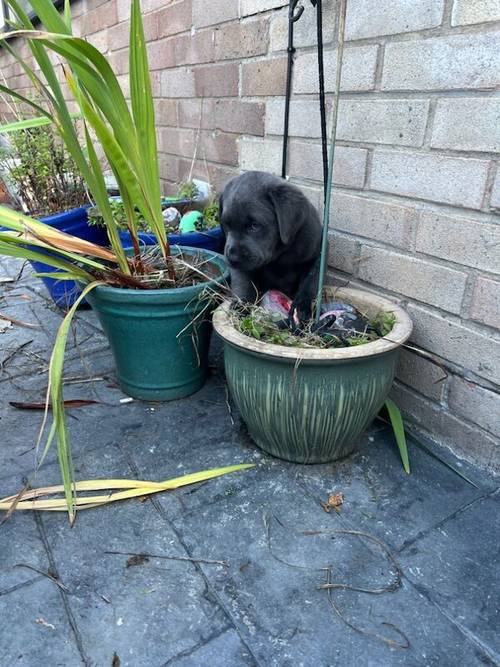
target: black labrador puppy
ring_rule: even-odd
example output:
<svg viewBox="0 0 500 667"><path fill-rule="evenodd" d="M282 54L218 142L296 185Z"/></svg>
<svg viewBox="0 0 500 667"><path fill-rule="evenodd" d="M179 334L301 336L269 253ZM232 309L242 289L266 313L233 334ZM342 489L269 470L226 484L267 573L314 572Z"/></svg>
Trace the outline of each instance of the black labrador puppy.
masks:
<svg viewBox="0 0 500 667"><path fill-rule="evenodd" d="M225 255L230 269L232 289L235 296L244 301L252 302L269 289L280 290L293 300L289 321L291 324L295 311L302 323L311 317L312 302L316 295L318 280L322 227L317 211L304 194L297 188L280 178L264 172L252 171L234 178L226 185L220 200L220 215L221 225L226 238Z"/></svg>

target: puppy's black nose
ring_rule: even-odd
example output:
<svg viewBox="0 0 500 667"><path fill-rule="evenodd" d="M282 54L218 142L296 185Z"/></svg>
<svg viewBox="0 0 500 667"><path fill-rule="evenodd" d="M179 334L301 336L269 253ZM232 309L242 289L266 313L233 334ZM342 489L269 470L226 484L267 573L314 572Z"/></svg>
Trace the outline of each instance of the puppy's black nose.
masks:
<svg viewBox="0 0 500 667"><path fill-rule="evenodd" d="M231 244L232 245L226 245L225 250L225 254L227 258L230 262L233 261L237 261L239 256L239 254L236 247L235 246Z"/></svg>

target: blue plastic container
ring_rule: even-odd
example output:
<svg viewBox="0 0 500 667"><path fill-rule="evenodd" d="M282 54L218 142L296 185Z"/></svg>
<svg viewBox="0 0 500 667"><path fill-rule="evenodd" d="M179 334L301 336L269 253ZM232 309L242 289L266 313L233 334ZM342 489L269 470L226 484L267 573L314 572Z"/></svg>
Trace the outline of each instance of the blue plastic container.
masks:
<svg viewBox="0 0 500 667"><path fill-rule="evenodd" d="M224 243L222 228L218 227L213 229L202 232L192 232L181 234L169 234L168 238L170 245L176 245L208 250L220 253L223 251ZM139 232L139 238L141 243L147 246L157 244L157 238L152 234L143 232ZM120 232L120 238L125 249L130 249L132 245L129 232Z"/></svg>
<svg viewBox="0 0 500 667"><path fill-rule="evenodd" d="M89 226L87 216L87 207L81 207L57 214L40 218L41 221L61 231L102 246L108 245L107 235L104 228L97 226ZM81 289L75 281L58 280L51 278L41 278L56 305L66 310L72 306L81 293ZM32 261L31 264L36 272L61 272L49 264ZM36 247L37 252L42 252L50 257L50 251L43 251Z"/></svg>

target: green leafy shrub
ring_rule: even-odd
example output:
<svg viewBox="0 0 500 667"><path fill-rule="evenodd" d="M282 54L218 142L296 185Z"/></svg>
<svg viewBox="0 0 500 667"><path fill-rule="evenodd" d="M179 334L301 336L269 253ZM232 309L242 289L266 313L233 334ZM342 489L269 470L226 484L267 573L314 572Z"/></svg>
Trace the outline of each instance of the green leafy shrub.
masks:
<svg viewBox="0 0 500 667"><path fill-rule="evenodd" d="M35 217L50 215L88 204L89 199L84 182L75 162L65 148L63 143L55 133L52 126L46 125L17 131L9 134L9 144L0 149L0 168L6 180L14 190L24 211Z"/></svg>
<svg viewBox="0 0 500 667"><path fill-rule="evenodd" d="M201 231L216 228L219 224L219 205L216 198L203 210L203 224L196 231ZM110 199L110 205L116 225L122 230L127 230L127 216L123 202L119 199ZM92 207L88 212L89 224L103 226L105 225L104 219L97 207ZM152 232L140 210L136 207L136 217L139 232L153 233ZM165 230L169 233L179 233L177 226L165 224ZM172 206L175 208L174 202L165 199L162 204L163 209ZM182 198L182 194L178 195Z"/></svg>

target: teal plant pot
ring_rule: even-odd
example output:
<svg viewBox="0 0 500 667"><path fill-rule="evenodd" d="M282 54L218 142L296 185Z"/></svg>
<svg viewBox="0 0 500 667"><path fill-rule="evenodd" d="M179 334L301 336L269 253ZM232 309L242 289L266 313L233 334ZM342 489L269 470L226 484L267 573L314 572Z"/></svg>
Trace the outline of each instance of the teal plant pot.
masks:
<svg viewBox="0 0 500 667"><path fill-rule="evenodd" d="M222 304L213 315L214 328L224 342L225 372L230 393L255 443L266 452L276 457L298 463L325 463L344 457L353 451L361 435L377 414L388 396L395 376L400 347L410 336L412 323L405 311L387 299L360 290L326 288L328 298L349 301L371 317L382 311L392 311L397 319L389 336L361 346L329 350L306 348L294 348L264 343L241 333L234 328L228 313L228 304Z"/></svg>
<svg viewBox="0 0 500 667"><path fill-rule="evenodd" d="M190 395L202 387L206 379L208 354L211 332L212 300L203 293L208 288L214 290L229 277L223 257L211 251L177 247L173 252L182 250L183 254L198 255L210 260L210 264L221 272L219 277L196 286L173 289L139 290L100 286L88 293L87 300L96 312L110 344L115 360L118 383L124 393L137 399L163 401L178 399Z"/></svg>

